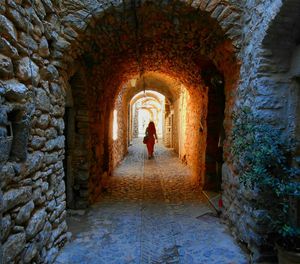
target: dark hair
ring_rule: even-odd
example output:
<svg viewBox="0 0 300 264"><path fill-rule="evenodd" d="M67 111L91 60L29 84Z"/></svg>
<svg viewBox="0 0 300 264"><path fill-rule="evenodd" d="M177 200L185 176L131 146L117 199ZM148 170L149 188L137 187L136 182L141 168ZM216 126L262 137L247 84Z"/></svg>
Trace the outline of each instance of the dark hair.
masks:
<svg viewBox="0 0 300 264"><path fill-rule="evenodd" d="M148 125L148 128L151 129L155 129L155 125L153 121L150 121Z"/></svg>

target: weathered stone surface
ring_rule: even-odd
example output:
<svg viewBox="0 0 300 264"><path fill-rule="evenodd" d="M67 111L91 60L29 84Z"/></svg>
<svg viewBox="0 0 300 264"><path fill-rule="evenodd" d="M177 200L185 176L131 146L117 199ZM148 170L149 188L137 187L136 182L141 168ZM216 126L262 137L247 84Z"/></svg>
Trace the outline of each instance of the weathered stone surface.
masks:
<svg viewBox="0 0 300 264"><path fill-rule="evenodd" d="M61 50L66 50L70 45L70 43L63 38L61 37L60 36L54 44L54 48Z"/></svg>
<svg viewBox="0 0 300 264"><path fill-rule="evenodd" d="M38 47L38 46L35 40L29 35L26 35L28 34L22 32L19 37L19 41L25 48L35 51L37 51Z"/></svg>
<svg viewBox="0 0 300 264"><path fill-rule="evenodd" d="M50 110L50 101L49 97L46 92L42 89L35 89L36 97L36 102L35 100L36 105L36 109L43 110L41 111L49 112Z"/></svg>
<svg viewBox="0 0 300 264"><path fill-rule="evenodd" d="M29 222L26 229L26 238L29 239L33 238L43 227L44 226L47 215L47 214L45 211L45 209L41 209L37 211L36 211L29 221Z"/></svg>
<svg viewBox="0 0 300 264"><path fill-rule="evenodd" d="M45 10L48 12L53 12L54 8L53 9L53 5L51 1L52 0L42 0L42 2L44 5Z"/></svg>
<svg viewBox="0 0 300 264"><path fill-rule="evenodd" d="M65 221L63 221L57 228L53 230L51 237L51 242L54 243L57 238L65 231L67 230L67 225Z"/></svg>
<svg viewBox="0 0 300 264"><path fill-rule="evenodd" d="M47 139L53 139L57 137L57 130L54 128L50 128L45 131L45 135Z"/></svg>
<svg viewBox="0 0 300 264"><path fill-rule="evenodd" d="M17 69L16 74L18 78L23 81L29 81L27 80L33 81L34 85L36 85L39 83L40 77L39 72L39 68L29 57L25 57L18 61L17 65Z"/></svg>
<svg viewBox="0 0 300 264"><path fill-rule="evenodd" d="M6 10L5 4L5 0L0 0L0 14L4 14Z"/></svg>
<svg viewBox="0 0 300 264"><path fill-rule="evenodd" d="M16 48L10 44L10 42L1 36L0 37L0 53L1 53L9 57L14 58L18 58L19 56L18 52Z"/></svg>
<svg viewBox="0 0 300 264"><path fill-rule="evenodd" d="M15 172L13 167L10 163L6 164L1 168L0 178L1 186L2 188L8 184L13 180L15 176Z"/></svg>
<svg viewBox="0 0 300 264"><path fill-rule="evenodd" d="M55 106L51 108L51 112L52 116L57 117L62 117L64 115L65 111L64 107L57 105L55 105Z"/></svg>
<svg viewBox="0 0 300 264"><path fill-rule="evenodd" d="M0 78L7 79L12 78L14 74L12 61L11 60L10 58L1 54L0 55Z"/></svg>
<svg viewBox="0 0 300 264"><path fill-rule="evenodd" d="M33 193L32 197L34 201L34 203L38 205L43 203L44 201L45 203L45 196L42 196L42 192L41 188L38 188L34 190Z"/></svg>
<svg viewBox="0 0 300 264"><path fill-rule="evenodd" d="M22 255L22 259L24 263L32 263L31 260L36 256L37 252L37 247L35 243L31 243L28 245L26 245L26 248L23 254Z"/></svg>
<svg viewBox="0 0 300 264"><path fill-rule="evenodd" d="M26 233L20 233L12 235L11 235L5 243L4 242L3 249L3 263L9 263L13 262L14 258L21 253L25 246L26 241L25 234Z"/></svg>
<svg viewBox="0 0 300 264"><path fill-rule="evenodd" d="M16 223L20 225L29 220L31 213L32 212L34 208L34 204L33 201L30 201L22 207L20 209L15 221L16 221Z"/></svg>
<svg viewBox="0 0 300 264"><path fill-rule="evenodd" d="M38 51L40 56L46 58L50 55L50 53L47 39L44 37L43 37L40 42L39 46L39 50Z"/></svg>
<svg viewBox="0 0 300 264"><path fill-rule="evenodd" d="M51 236L52 225L47 221L46 222L43 229L36 237L37 246L39 250L43 248L47 243L49 240Z"/></svg>
<svg viewBox="0 0 300 264"><path fill-rule="evenodd" d="M4 98L5 96L8 100L15 101L21 101L27 98L28 92L28 88L23 84L13 79L13 80L6 81L2 83L3 86L2 87L4 91L3 92ZM1 87L1 83L0 86Z"/></svg>
<svg viewBox="0 0 300 264"><path fill-rule="evenodd" d="M50 120L49 115L45 114L42 114L38 119L36 125L38 127L42 129L46 129L48 127Z"/></svg>
<svg viewBox="0 0 300 264"><path fill-rule="evenodd" d="M64 146L65 137L63 136L58 136L57 138L49 140L45 143L45 150L47 151L58 150L63 148Z"/></svg>
<svg viewBox="0 0 300 264"><path fill-rule="evenodd" d="M53 212L55 210L56 206L56 201L55 200L51 200L48 204L47 207L47 211Z"/></svg>
<svg viewBox="0 0 300 264"><path fill-rule="evenodd" d="M11 230L11 217L8 213L8 215L5 215L2 219L2 241L5 241L9 235Z"/></svg>
<svg viewBox="0 0 300 264"><path fill-rule="evenodd" d="M67 26L68 25L75 29L77 31L83 31L86 27L87 26L86 22L79 17L73 14L69 14L68 16L64 17L63 22L65 22Z"/></svg>
<svg viewBox="0 0 300 264"><path fill-rule="evenodd" d="M4 107L0 108L0 125L7 125L8 121L7 115L8 109Z"/></svg>
<svg viewBox="0 0 300 264"><path fill-rule="evenodd" d="M21 187L17 189L12 189L7 192L4 193L3 198L3 211L5 212L13 208L17 205L26 203L30 198L32 193L32 188L30 187Z"/></svg>
<svg viewBox="0 0 300 264"><path fill-rule="evenodd" d="M63 181L61 181L56 190L55 195L57 197L63 195L65 191L65 182Z"/></svg>
<svg viewBox="0 0 300 264"><path fill-rule="evenodd" d="M31 154L29 154L24 167L25 167L26 171L26 175L30 174L38 170L42 167L43 163L44 154L42 152L38 151L35 152Z"/></svg>
<svg viewBox="0 0 300 264"><path fill-rule="evenodd" d="M17 28L22 30L25 32L27 32L29 29L30 33L33 27L29 20L24 17L24 15L19 12L19 10L24 12L24 9L21 7L20 6L17 10L14 8L9 8L8 10L8 14L9 18L13 21Z"/></svg>
<svg viewBox="0 0 300 264"><path fill-rule="evenodd" d="M54 83L52 82L50 86L50 90L53 95L57 98L58 98L64 95L64 94L60 85L56 83Z"/></svg>
<svg viewBox="0 0 300 264"><path fill-rule="evenodd" d="M64 129L64 124L65 126L63 119L61 118L52 118L51 121L51 125L57 129L60 136L61 134L62 136Z"/></svg>
<svg viewBox="0 0 300 264"><path fill-rule="evenodd" d="M41 18L39 19L44 19L44 18L46 15L46 11L43 4L41 0L35 0L35 6L37 15Z"/></svg>
<svg viewBox="0 0 300 264"><path fill-rule="evenodd" d="M50 249L45 258L45 262L48 263L53 263L58 254L58 248L56 247L54 247Z"/></svg>
<svg viewBox="0 0 300 264"><path fill-rule="evenodd" d="M0 15L0 20L1 36L5 38L9 41L12 40L16 41L17 39L17 33L15 28L12 22L5 17L6 16Z"/></svg>
<svg viewBox="0 0 300 264"><path fill-rule="evenodd" d="M59 74L55 66L51 64L47 66L48 67L42 69L41 72L41 76L45 79L49 80L50 81L57 79L58 79L59 75Z"/></svg>

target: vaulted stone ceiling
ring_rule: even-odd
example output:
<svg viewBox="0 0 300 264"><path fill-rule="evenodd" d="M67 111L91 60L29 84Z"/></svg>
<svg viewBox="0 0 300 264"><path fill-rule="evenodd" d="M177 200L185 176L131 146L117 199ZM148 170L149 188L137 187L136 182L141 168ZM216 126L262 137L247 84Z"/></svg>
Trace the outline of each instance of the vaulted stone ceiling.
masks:
<svg viewBox="0 0 300 264"><path fill-rule="evenodd" d="M81 47L74 47L73 56L83 60L92 73L102 87L120 87L132 77L149 71L162 73L190 87L198 87L203 85L202 72L207 72L207 68L213 68L212 64L219 64L221 70L227 68L219 62L234 61L233 50L234 50L217 21L211 18L209 13L205 12L179 1L146 1L142 4L133 1L115 6L112 1L108 8L93 20L85 30ZM80 5L71 0L68 9L78 11ZM225 10L218 11L225 16L231 14ZM71 16L66 16L64 20L67 25ZM112 95L118 92L111 88ZM91 14L87 13L86 17L90 18Z"/></svg>

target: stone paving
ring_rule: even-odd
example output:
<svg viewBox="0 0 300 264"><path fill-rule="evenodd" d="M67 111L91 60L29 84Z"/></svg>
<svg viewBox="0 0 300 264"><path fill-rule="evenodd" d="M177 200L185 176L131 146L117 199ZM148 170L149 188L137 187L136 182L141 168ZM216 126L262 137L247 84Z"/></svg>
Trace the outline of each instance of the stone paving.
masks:
<svg viewBox="0 0 300 264"><path fill-rule="evenodd" d="M137 263L144 264L152 263L215 264L248 264L248 257L230 235L226 228L214 214L201 191L193 186L189 169L181 163L174 153L160 145L156 145L155 158L148 161L145 148L142 144L135 144L129 148L129 154L116 170L110 182L110 186L107 193L103 194L98 204L93 205L85 214L69 217L69 228L73 235L73 239L61 252L56 260L56 264L70 263L109 264Z"/></svg>

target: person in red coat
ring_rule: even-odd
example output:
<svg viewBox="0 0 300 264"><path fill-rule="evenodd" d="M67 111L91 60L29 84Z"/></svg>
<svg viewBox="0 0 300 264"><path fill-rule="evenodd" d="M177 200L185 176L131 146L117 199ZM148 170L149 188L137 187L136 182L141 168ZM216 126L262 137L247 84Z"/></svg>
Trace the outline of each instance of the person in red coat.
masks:
<svg viewBox="0 0 300 264"><path fill-rule="evenodd" d="M148 159L151 159L153 156L154 147L155 141L156 140L158 139L156 132L156 130L154 122L150 121L147 128L146 127L147 142L146 142L148 153Z"/></svg>

